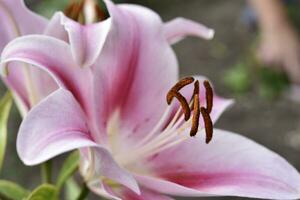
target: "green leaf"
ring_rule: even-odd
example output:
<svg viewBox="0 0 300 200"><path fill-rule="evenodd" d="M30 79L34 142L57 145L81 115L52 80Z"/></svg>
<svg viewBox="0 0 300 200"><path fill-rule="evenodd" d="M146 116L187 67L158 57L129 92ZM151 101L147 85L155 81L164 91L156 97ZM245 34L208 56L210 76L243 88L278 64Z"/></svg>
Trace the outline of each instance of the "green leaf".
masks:
<svg viewBox="0 0 300 200"><path fill-rule="evenodd" d="M80 190L81 190L80 188L74 179L72 177L70 178L66 181L65 194L65 199L72 200L78 199L77 198L80 194Z"/></svg>
<svg viewBox="0 0 300 200"><path fill-rule="evenodd" d="M3 199L16 200L21 200L25 198L29 195L29 191L28 191L15 183L8 181L4 180L0 180L0 199L5 198Z"/></svg>
<svg viewBox="0 0 300 200"><path fill-rule="evenodd" d="M53 185L47 184L43 184L34 190L26 199L27 200L56 200L57 198L57 191L55 186Z"/></svg>
<svg viewBox="0 0 300 200"><path fill-rule="evenodd" d="M0 172L2 167L5 154L7 138L7 125L9 114L11 108L12 102L12 98L10 93L8 91L3 98L0 100Z"/></svg>
<svg viewBox="0 0 300 200"><path fill-rule="evenodd" d="M79 161L79 155L78 151L74 151L76 152L71 153L67 159L65 161L63 165L61 170L60 171L58 176L56 185L59 192L63 186L68 178L73 175L76 170L78 169Z"/></svg>

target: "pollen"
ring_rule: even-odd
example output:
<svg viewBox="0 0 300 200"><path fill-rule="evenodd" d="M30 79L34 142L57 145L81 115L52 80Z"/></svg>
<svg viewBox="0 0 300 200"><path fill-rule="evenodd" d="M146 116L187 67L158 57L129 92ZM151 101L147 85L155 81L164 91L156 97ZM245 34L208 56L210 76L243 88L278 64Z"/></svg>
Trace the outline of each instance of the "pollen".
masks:
<svg viewBox="0 0 300 200"><path fill-rule="evenodd" d="M209 115L211 113L213 105L213 91L211 86L209 82L210 81L205 80L204 82L204 86L206 90L206 109Z"/></svg>
<svg viewBox="0 0 300 200"><path fill-rule="evenodd" d="M197 132L198 132L199 126L200 115L202 115L206 136L206 141L207 145L212 139L213 135L213 123L210 116L213 106L213 90L208 80L206 80L202 83L205 89L205 93L206 107L200 106L200 88L198 79L195 81L193 77L188 77L182 79L171 88L167 94L166 99L169 106L172 102L175 97L179 102L183 112L185 121L191 120L191 124L190 135L192 137L196 136ZM180 90L188 85L194 83L194 89L189 103L186 99L181 93L180 95Z"/></svg>

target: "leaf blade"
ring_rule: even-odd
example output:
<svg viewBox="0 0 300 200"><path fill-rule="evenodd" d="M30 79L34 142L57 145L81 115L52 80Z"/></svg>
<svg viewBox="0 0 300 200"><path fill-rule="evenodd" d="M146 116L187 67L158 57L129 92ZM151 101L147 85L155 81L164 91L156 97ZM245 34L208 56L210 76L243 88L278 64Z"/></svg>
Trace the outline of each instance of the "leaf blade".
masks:
<svg viewBox="0 0 300 200"><path fill-rule="evenodd" d="M57 191L55 186L53 185L47 184L43 184L36 188L26 199L27 200L56 200L57 198Z"/></svg>
<svg viewBox="0 0 300 200"><path fill-rule="evenodd" d="M69 177L78 169L79 161L79 152L77 151L75 151L71 153L65 161L60 171L57 179L56 186L58 190L59 192Z"/></svg>
<svg viewBox="0 0 300 200"><path fill-rule="evenodd" d="M7 124L11 107L12 105L12 97L9 91L1 98L0 103L0 143L0 171L1 171L5 155L6 146L7 140Z"/></svg>
<svg viewBox="0 0 300 200"><path fill-rule="evenodd" d="M12 200L21 200L25 198L29 195L30 192L27 190L23 188L15 183L5 180L0 180L0 197Z"/></svg>

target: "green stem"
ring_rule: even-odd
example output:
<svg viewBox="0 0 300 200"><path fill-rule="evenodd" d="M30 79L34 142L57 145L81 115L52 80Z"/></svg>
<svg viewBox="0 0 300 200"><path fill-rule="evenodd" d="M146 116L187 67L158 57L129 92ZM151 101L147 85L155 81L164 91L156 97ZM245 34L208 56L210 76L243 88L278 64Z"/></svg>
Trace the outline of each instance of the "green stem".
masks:
<svg viewBox="0 0 300 200"><path fill-rule="evenodd" d="M51 183L52 171L52 163L50 159L49 161L47 161L41 165L41 169L42 181L44 183Z"/></svg>
<svg viewBox="0 0 300 200"><path fill-rule="evenodd" d="M86 199L87 195L88 197L89 191L89 190L86 184L84 184L82 189L81 190L81 191L77 199L78 200L82 200Z"/></svg>

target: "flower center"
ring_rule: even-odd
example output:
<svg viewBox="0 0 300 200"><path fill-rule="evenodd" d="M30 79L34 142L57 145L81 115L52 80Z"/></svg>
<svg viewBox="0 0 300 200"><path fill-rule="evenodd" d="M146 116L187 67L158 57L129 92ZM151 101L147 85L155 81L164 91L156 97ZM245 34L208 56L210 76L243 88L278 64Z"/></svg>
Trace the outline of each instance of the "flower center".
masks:
<svg viewBox="0 0 300 200"><path fill-rule="evenodd" d="M130 165L139 159L149 157L178 144L191 137L195 137L200 130L205 130L206 136L206 141L207 145L212 139L213 135L213 124L210 116L213 106L213 91L210 84L206 79L203 83L205 90L205 101L206 106L201 106L202 102L200 104L200 90L199 81L191 77L183 78L168 91L166 98L168 106L161 118L154 128L137 144L132 148L130 148L130 152L126 151L126 153L119 153L116 155L116 159L122 166L131 167ZM187 100L180 92L181 89L194 82L194 88L192 96L189 102ZM175 98L180 104L177 110L174 110L174 106L171 105ZM201 127L200 118L202 115L204 127ZM182 134L189 128L189 135Z"/></svg>
<svg viewBox="0 0 300 200"><path fill-rule="evenodd" d="M90 24L104 20L106 17L105 13L102 8L98 5L97 1L93 0L80 0L78 1L73 1L68 5L64 11L64 14L70 18L82 24Z"/></svg>

